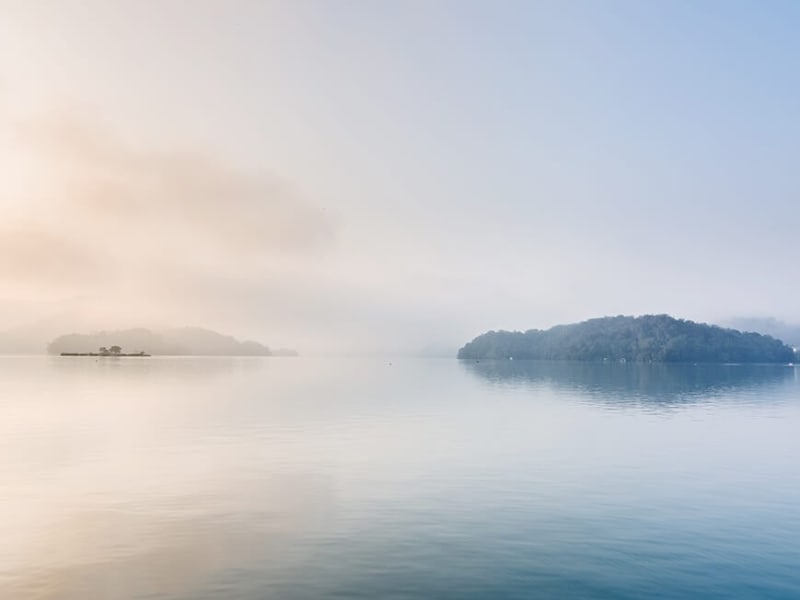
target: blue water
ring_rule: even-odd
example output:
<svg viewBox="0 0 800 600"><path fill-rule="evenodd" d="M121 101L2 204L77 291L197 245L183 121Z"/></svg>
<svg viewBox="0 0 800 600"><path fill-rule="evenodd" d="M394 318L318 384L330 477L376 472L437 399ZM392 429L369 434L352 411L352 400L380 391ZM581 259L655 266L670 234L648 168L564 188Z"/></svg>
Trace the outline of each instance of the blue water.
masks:
<svg viewBox="0 0 800 600"><path fill-rule="evenodd" d="M103 599L432 598L800 598L800 385L798 368L783 366L626 365L427 360L204 358L101 359L46 357L1 357L0 376L0 599Z"/></svg>

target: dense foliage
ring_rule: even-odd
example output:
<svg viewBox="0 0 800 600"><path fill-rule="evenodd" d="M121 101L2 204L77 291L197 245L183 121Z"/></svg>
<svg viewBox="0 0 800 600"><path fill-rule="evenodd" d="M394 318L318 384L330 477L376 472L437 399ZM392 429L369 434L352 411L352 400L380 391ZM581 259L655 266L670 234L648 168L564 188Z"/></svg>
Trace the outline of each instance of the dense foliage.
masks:
<svg viewBox="0 0 800 600"><path fill-rule="evenodd" d="M756 333L749 333L673 318L667 315L648 315L639 317L622 316L599 318L571 325L560 325L547 330L530 330L525 332L491 331L479 336L459 350L458 359L549 359L554 360L664 362L769 363L794 361L793 349L777 339Z"/></svg>

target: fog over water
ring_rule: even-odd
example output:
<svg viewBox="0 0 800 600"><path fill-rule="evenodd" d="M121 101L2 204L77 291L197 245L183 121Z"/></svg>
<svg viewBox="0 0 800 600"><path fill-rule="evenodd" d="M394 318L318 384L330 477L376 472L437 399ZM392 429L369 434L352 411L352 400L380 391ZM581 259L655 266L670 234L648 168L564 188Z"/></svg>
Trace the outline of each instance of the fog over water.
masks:
<svg viewBox="0 0 800 600"><path fill-rule="evenodd" d="M796 351L772 339L686 324L664 316L761 331L800 347L800 112L800 2L680 2L503 0L0 0L0 600L151 600L378 599L797 600L800 596L800 371ZM606 316L647 314L653 319L606 319L549 334L490 333L456 359L457 349L486 331L540 329ZM584 362L522 360L558 357Z"/></svg>
<svg viewBox="0 0 800 600"><path fill-rule="evenodd" d="M717 323L740 317L773 317L798 324L797 227L798 84L789 74L800 66L800 9L792 3L773 2L767 7L725 3L690 4L482 2L368 3L205 1L148 3L92 0L85 2L0 2L0 327L35 348L59 333L130 327L202 326L307 353L452 353L461 344L487 329L525 329L613 314L663 313Z"/></svg>

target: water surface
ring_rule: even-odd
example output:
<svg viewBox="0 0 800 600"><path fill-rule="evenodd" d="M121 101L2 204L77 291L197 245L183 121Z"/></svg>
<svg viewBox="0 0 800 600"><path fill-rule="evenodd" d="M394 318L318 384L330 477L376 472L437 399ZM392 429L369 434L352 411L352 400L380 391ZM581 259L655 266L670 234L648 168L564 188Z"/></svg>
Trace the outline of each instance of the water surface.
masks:
<svg viewBox="0 0 800 600"><path fill-rule="evenodd" d="M800 388L797 369L784 366L620 365L504 361L215 358L102 359L47 357L1 357L0 366L0 598L77 600L81 599L458 598L800 598Z"/></svg>

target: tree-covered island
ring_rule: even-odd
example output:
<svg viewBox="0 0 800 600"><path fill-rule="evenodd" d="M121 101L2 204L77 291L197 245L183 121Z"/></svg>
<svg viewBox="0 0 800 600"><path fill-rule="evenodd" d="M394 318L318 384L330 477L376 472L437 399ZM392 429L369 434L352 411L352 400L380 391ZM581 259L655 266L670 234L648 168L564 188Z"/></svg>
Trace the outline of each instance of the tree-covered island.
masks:
<svg viewBox="0 0 800 600"><path fill-rule="evenodd" d="M738 363L788 363L796 359L794 349L773 337L679 319L664 315L647 315L639 317L623 316L597 318L574 324L556 326L546 330L510 331L491 331L478 336L458 351L458 359L520 359L598 361Z"/></svg>

